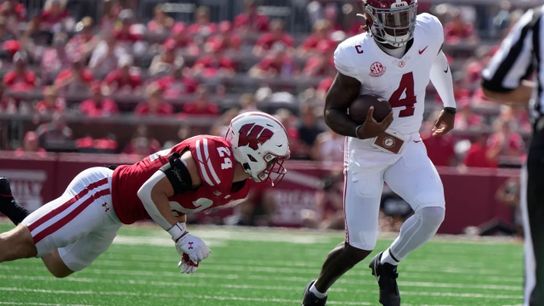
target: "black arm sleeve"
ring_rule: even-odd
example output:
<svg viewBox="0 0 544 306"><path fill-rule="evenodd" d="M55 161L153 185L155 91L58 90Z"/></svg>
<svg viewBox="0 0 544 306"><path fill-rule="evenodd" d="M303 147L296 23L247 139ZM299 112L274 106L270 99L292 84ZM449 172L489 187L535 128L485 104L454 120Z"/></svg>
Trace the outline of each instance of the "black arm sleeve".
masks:
<svg viewBox="0 0 544 306"><path fill-rule="evenodd" d="M166 176L173 187L175 194L178 194L187 191L193 190L192 184L192 180L190 174L185 165L180 159L180 154L174 152L169 158L169 162L161 167L160 170L165 173Z"/></svg>

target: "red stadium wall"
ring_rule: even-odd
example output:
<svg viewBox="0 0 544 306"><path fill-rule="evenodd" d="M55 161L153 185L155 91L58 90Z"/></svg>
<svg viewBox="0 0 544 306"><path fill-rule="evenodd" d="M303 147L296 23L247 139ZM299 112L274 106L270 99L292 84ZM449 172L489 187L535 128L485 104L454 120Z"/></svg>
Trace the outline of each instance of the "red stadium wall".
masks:
<svg viewBox="0 0 544 306"><path fill-rule="evenodd" d="M9 151L0 152L0 175L11 179L13 191L16 199L31 209L35 209L42 204L60 195L66 186L75 175L82 170L89 167L134 162L138 158L121 155L104 155L65 153L41 155L22 155ZM508 178L519 176L519 170L473 169L463 172L455 168L439 168L445 188L447 207L446 219L440 229L441 233L459 234L468 226L477 226L493 219L499 219L511 224L512 214L512 209L495 201L495 194L500 185ZM292 161L288 165L289 172L282 183L274 188L265 192L272 192L277 208L273 218L273 223L279 226L301 226L300 210L305 209L315 209L315 192L321 188L321 179L330 173L333 168L316 163Z"/></svg>

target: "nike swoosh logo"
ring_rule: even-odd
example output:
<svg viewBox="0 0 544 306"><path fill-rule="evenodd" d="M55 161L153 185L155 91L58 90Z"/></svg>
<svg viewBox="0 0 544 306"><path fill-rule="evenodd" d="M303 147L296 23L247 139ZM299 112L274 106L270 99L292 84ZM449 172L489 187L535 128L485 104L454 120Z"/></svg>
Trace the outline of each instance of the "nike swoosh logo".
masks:
<svg viewBox="0 0 544 306"><path fill-rule="evenodd" d="M447 69L444 70L444 73L448 73L449 69L449 66L445 68Z"/></svg>
<svg viewBox="0 0 544 306"><path fill-rule="evenodd" d="M418 50L418 51L420 55L425 52L425 51L428 47L427 45L425 48Z"/></svg>
<svg viewBox="0 0 544 306"><path fill-rule="evenodd" d="M420 140L413 140L414 143L419 143L422 141Z"/></svg>

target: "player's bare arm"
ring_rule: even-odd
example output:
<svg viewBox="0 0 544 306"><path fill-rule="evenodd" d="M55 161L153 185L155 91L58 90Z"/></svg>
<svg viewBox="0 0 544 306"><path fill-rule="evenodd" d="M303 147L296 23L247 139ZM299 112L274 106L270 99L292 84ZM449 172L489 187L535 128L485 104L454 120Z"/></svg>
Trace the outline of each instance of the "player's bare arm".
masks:
<svg viewBox="0 0 544 306"><path fill-rule="evenodd" d="M138 195L150 217L158 224L170 234L182 259L179 264L180 267L184 273L191 273L195 272L199 262L206 258L209 254L209 250L205 243L199 238L190 234L187 230L185 222L180 222L177 217L172 211L170 207L169 197L181 193L192 190L195 186L192 180L195 176L196 183L200 184L200 180L196 171L195 163L191 156L190 152L186 152L182 157L175 153L170 156L169 162L151 176L142 186L138 191Z"/></svg>
<svg viewBox="0 0 544 306"><path fill-rule="evenodd" d="M384 132L394 119L391 111L380 123L373 118L373 108L369 109L364 123L360 125L351 120L347 114L347 110L352 102L360 95L361 84L357 79L338 73L326 97L326 101L324 114L326 123L332 130L341 135L355 137L363 139L375 137Z"/></svg>
<svg viewBox="0 0 544 306"><path fill-rule="evenodd" d="M535 82L528 80L523 80L520 86L513 90L507 92L495 91L485 87L482 87L483 92L486 97L493 101L506 104L517 105L526 105L529 101L531 97L535 87Z"/></svg>
<svg viewBox="0 0 544 306"><path fill-rule="evenodd" d="M443 51L440 51L433 63L430 74L432 82L443 102L444 106L443 110L440 113L432 129L432 136L438 136L446 134L454 128L456 109L456 104L453 89L452 74L446 56Z"/></svg>

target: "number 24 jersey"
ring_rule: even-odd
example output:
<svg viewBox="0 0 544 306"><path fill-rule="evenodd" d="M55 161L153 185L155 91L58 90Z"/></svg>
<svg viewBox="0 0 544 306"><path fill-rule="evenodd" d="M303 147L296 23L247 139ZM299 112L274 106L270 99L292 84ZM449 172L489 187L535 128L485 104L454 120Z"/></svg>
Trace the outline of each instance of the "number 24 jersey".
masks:
<svg viewBox="0 0 544 306"><path fill-rule="evenodd" d="M123 165L116 168L112 178L112 196L113 206L118 217L122 223L129 224L149 217L142 203L138 197L137 192L144 182L165 164L172 153L176 152L180 154L189 151L195 161L201 180L201 184L197 189L180 193L169 198L171 209L184 213L193 213L227 204L234 200L244 199L247 195L251 184L249 179L241 183L240 187L233 191L234 164L235 162L231 146L223 137L200 135L185 140L168 149L157 152L132 165Z"/></svg>

